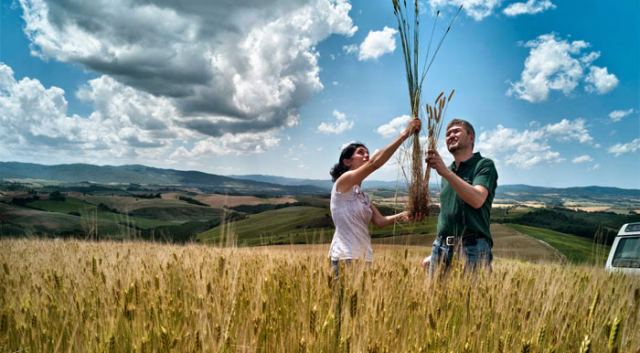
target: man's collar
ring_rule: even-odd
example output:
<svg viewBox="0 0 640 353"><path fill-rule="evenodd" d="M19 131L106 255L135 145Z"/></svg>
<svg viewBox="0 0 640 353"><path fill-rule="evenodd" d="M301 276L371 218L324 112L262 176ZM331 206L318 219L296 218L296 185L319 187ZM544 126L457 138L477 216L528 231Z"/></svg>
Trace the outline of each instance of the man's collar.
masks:
<svg viewBox="0 0 640 353"><path fill-rule="evenodd" d="M471 157L465 161L460 162L460 166L456 169L455 159L450 166L450 170L454 171L454 172L463 167L471 163L475 163L478 160L482 158L480 152L474 152Z"/></svg>

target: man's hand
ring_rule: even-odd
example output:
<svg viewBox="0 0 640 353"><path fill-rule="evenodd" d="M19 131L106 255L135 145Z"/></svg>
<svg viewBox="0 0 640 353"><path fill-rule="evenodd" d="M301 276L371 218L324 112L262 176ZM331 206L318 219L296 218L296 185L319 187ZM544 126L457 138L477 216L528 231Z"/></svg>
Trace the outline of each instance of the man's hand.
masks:
<svg viewBox="0 0 640 353"><path fill-rule="evenodd" d="M488 196L488 191L486 187L482 185L472 185L462 179L446 166L437 151L433 150L429 150L426 160L427 166L436 170L439 175L446 179L461 199L475 209L481 208Z"/></svg>
<svg viewBox="0 0 640 353"><path fill-rule="evenodd" d="M450 172L439 154L436 150L428 150L426 159L427 167L435 169L438 174L443 177Z"/></svg>
<svg viewBox="0 0 640 353"><path fill-rule="evenodd" d="M420 222L424 220L425 216L424 214L420 212L417 212L412 215L412 219L410 219L414 222Z"/></svg>

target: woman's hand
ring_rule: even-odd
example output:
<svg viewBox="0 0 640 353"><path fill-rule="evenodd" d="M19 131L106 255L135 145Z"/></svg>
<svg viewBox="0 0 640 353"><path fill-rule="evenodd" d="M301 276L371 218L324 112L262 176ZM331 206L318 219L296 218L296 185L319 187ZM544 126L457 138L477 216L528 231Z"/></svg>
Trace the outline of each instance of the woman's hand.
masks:
<svg viewBox="0 0 640 353"><path fill-rule="evenodd" d="M404 211L402 212L397 214L396 221L406 223L404 222L409 222L411 219L411 215L409 211Z"/></svg>
<svg viewBox="0 0 640 353"><path fill-rule="evenodd" d="M405 139L409 137L412 134L420 131L421 127L421 121L420 119L412 118L408 123L406 128L401 135Z"/></svg>
<svg viewBox="0 0 640 353"><path fill-rule="evenodd" d="M421 266L422 266L424 270L428 271L431 264L431 257L430 255L426 257L421 261Z"/></svg>
<svg viewBox="0 0 640 353"><path fill-rule="evenodd" d="M396 220L399 222L419 222L423 220L425 216L421 213L410 214L412 213L408 211L404 211L400 213L397 216Z"/></svg>

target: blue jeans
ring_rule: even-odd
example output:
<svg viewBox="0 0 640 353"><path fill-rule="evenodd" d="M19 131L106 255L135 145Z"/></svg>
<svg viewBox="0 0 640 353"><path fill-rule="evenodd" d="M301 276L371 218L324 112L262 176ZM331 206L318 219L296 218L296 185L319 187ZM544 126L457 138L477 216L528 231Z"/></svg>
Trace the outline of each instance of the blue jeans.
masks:
<svg viewBox="0 0 640 353"><path fill-rule="evenodd" d="M339 275L340 261L342 261L344 264L349 265L351 262L351 260L337 260L330 259L331 267L335 279L339 279Z"/></svg>
<svg viewBox="0 0 640 353"><path fill-rule="evenodd" d="M461 254L465 262L465 270L470 270L475 271L479 265L486 266L490 271L493 258L490 243L484 238L479 238L472 242L448 246L442 237L437 237L432 246L431 261L429 268L430 277L434 275L440 266L443 266L442 271L446 272L450 266L457 246L461 248Z"/></svg>

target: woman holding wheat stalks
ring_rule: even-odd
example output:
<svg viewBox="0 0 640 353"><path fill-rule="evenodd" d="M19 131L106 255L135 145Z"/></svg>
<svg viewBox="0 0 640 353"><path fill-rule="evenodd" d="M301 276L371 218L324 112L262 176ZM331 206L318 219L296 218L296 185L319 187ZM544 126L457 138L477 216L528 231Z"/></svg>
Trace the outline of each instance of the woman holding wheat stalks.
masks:
<svg viewBox="0 0 640 353"><path fill-rule="evenodd" d="M410 136L420 131L421 124L419 119L412 119L408 124L405 130L391 143L371 156L366 146L361 143L351 143L342 149L338 162L330 171L334 183L331 193L330 209L335 226L335 231L329 252L334 273L338 274L339 261L347 261L361 259L367 262L372 262L373 255L368 227L370 222L378 227L382 227L393 224L397 221L406 221L410 219L409 212L403 212L389 216L384 216L370 201L368 197L361 189L361 185L365 178L385 164L404 141Z"/></svg>

